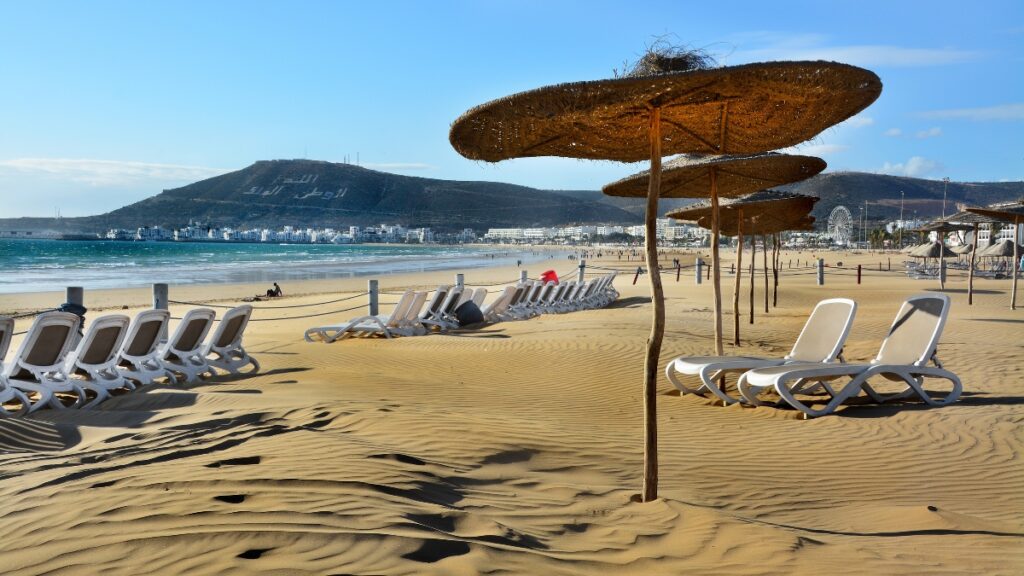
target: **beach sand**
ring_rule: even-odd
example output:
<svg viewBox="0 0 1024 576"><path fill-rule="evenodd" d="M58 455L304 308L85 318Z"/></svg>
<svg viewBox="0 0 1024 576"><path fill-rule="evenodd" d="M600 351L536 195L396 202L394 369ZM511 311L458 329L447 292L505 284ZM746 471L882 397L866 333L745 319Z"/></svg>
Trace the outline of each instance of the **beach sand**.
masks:
<svg viewBox="0 0 1024 576"><path fill-rule="evenodd" d="M252 322L245 346L264 366L260 375L181 386L157 386L117 397L90 411L41 411L29 418L0 421L0 567L7 574L1017 574L1024 573L1024 310L1009 311L1009 281L978 280L974 307L966 305L966 282L956 276L946 287L954 302L938 356L964 380L964 398L950 407L928 408L921 404L845 407L838 415L803 421L794 410L716 405L706 398L679 395L663 377L659 380L660 499L638 503L642 466L642 365L651 312L647 279L624 273L615 281L622 297L608 308L498 324L480 330L416 338L347 340L329 345L305 343L301 333L311 326L349 319L361 310L309 319ZM759 286L755 325L748 325L746 291L741 298L743 347L731 347L731 275L724 275L726 353L784 355L816 301L825 297L850 296L861 305L845 354L850 361L871 359L903 298L938 286L892 273L866 272L862 286L851 273L830 272L822 288L808 272L796 276L784 268L788 260L810 259L808 253L784 253L779 306L765 316ZM692 269L665 275L668 319L661 365L676 355L711 352L711 284L694 285ZM365 290L365 279L286 284L287 298L263 305L313 304ZM257 293L265 286L173 286L171 299L194 301L227 300ZM86 306L134 312L149 302L148 290L87 292ZM63 301L63 294L0 296L0 311L46 308ZM451 281L451 272L381 278L386 291ZM876 267L890 256L826 253L827 262ZM515 279L515 268L468 271L469 285ZM257 320L347 307L343 302L321 307L258 311ZM626 268L638 264L614 259L591 263ZM550 266L561 272L574 264L561 259Z"/></svg>

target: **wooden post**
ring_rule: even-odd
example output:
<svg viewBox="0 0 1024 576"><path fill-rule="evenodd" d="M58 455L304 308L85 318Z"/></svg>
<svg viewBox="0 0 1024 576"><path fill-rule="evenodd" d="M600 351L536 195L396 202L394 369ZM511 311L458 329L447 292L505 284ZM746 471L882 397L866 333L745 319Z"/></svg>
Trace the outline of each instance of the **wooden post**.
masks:
<svg viewBox="0 0 1024 576"><path fill-rule="evenodd" d="M945 259L940 257L939 262L939 272L940 290L945 290L946 273L947 275L946 264Z"/></svg>
<svg viewBox="0 0 1024 576"><path fill-rule="evenodd" d="M1014 228L1013 240L1014 246L1013 254L1012 273L1011 306L1011 310L1016 310L1017 288L1020 263L1019 244L1020 240L1019 236L1020 226L1020 220L1015 218L1013 222Z"/></svg>
<svg viewBox="0 0 1024 576"><path fill-rule="evenodd" d="M462 273L457 273L455 276L455 282L456 286L460 287L464 287L464 274Z"/></svg>
<svg viewBox="0 0 1024 576"><path fill-rule="evenodd" d="M742 209L739 209L737 220L737 235L738 239L736 256L736 271L734 280L733 303L733 327L734 345L739 347L740 341L739 300L742 274L743 229L742 231Z"/></svg>
<svg viewBox="0 0 1024 576"><path fill-rule="evenodd" d="M709 169L711 188L712 225L711 251L712 263L708 273L713 274L713 291L714 335L715 355L720 356L724 354L723 341L723 331L721 282L719 248L720 236L720 226L719 203L717 184L717 176L715 167Z"/></svg>
<svg viewBox="0 0 1024 576"><path fill-rule="evenodd" d="M817 263L817 285L822 286L824 285L824 262L823 258L818 258Z"/></svg>
<svg viewBox="0 0 1024 576"><path fill-rule="evenodd" d="M66 303L73 304L84 307L84 287L66 287Z"/></svg>
<svg viewBox="0 0 1024 576"><path fill-rule="evenodd" d="M520 273L520 282L521 282L525 283L528 279L528 275L527 270L521 270Z"/></svg>
<svg viewBox="0 0 1024 576"><path fill-rule="evenodd" d="M756 250L757 236L754 232L754 228L752 224L751 229L751 249L752 251L750 269L750 283L749 306L749 324L754 324L755 308L755 291L756 269Z"/></svg>
<svg viewBox="0 0 1024 576"><path fill-rule="evenodd" d="M778 289L781 264L781 235L777 232L774 237L773 244L775 250L775 254L773 260L773 307L777 307L777 293Z"/></svg>
<svg viewBox="0 0 1024 576"><path fill-rule="evenodd" d="M578 269L578 274L577 281L581 283L584 282L585 271L586 265L586 259L581 259Z"/></svg>
<svg viewBox="0 0 1024 576"><path fill-rule="evenodd" d="M169 286L165 283L155 283L152 285L153 297L153 308L159 310L169 310ZM159 337L162 342L168 340L168 324L164 323Z"/></svg>
<svg viewBox="0 0 1024 576"><path fill-rule="evenodd" d="M695 263L695 283L698 285L702 284L703 268L703 260L698 257Z"/></svg>
<svg viewBox="0 0 1024 576"><path fill-rule="evenodd" d="M654 106L651 110L649 135L651 150L650 176L645 213L645 252L650 280L653 308L652 329L647 344L644 368L644 471L642 501L647 502L657 498L658 474L657 429L657 377L660 370L660 350L664 333L665 315L665 306L658 261L656 222L661 181L661 135L660 108Z"/></svg>
<svg viewBox="0 0 1024 576"><path fill-rule="evenodd" d="M677 265L676 263L677 269L676 282L678 283L680 279L681 273L681 266L679 262L677 260Z"/></svg>
<svg viewBox="0 0 1024 576"><path fill-rule="evenodd" d="M762 235L763 251L762 251L764 287L764 311L767 315L769 311L769 289L768 274L767 235ZM773 263L774 261L774 247L773 249Z"/></svg>
<svg viewBox="0 0 1024 576"><path fill-rule="evenodd" d="M975 257L978 247L979 224L976 222L973 226L974 240L970 256L969 270L968 303L969 305L973 305L973 284L975 264Z"/></svg>
<svg viewBox="0 0 1024 576"><path fill-rule="evenodd" d="M378 315L379 311L379 295L378 280L368 280L368 294L369 298L368 305L369 310L368 311L369 315L374 316Z"/></svg>
<svg viewBox="0 0 1024 576"><path fill-rule="evenodd" d="M859 285L861 284L862 276L862 267L859 263L857 266L857 284Z"/></svg>

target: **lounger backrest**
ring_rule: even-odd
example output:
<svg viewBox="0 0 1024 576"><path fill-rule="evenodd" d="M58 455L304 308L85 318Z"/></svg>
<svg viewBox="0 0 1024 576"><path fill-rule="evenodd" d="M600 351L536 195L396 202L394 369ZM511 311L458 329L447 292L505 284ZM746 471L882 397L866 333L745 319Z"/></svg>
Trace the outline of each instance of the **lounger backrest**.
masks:
<svg viewBox="0 0 1024 576"><path fill-rule="evenodd" d="M482 305L488 293L488 289L482 287L475 290L472 300L479 308Z"/></svg>
<svg viewBox="0 0 1024 576"><path fill-rule="evenodd" d="M521 306L528 306L534 301L539 291L543 288L543 284L538 281L531 281L528 289L518 304Z"/></svg>
<svg viewBox="0 0 1024 576"><path fill-rule="evenodd" d="M216 314L212 309L204 308L195 308L185 314L169 342L170 348L176 351L184 353L192 352L198 349L209 332Z"/></svg>
<svg viewBox="0 0 1024 576"><path fill-rule="evenodd" d="M81 341L78 345L75 357L78 363L93 366L99 366L113 361L123 342L130 320L126 315L106 315L93 320Z"/></svg>
<svg viewBox="0 0 1024 576"><path fill-rule="evenodd" d="M387 318L386 325L389 327L397 327L401 325L404 320L416 297L417 292L413 290L406 290L400 299L395 305L395 307Z"/></svg>
<svg viewBox="0 0 1024 576"><path fill-rule="evenodd" d="M8 317L0 317L0 364L3 361L10 346L13 334L15 324L13 319Z"/></svg>
<svg viewBox="0 0 1024 576"><path fill-rule="evenodd" d="M465 292L464 286L455 286L449 293L441 309L441 315L451 315L461 302L461 300Z"/></svg>
<svg viewBox="0 0 1024 576"><path fill-rule="evenodd" d="M535 304L538 303L542 303L546 302L551 292L555 287L554 282L547 282L540 289L531 303Z"/></svg>
<svg viewBox="0 0 1024 576"><path fill-rule="evenodd" d="M142 358L150 355L156 350L164 327L169 320L169 311L157 309L140 312L135 318L130 327L122 349L122 355L137 358Z"/></svg>
<svg viewBox="0 0 1024 576"><path fill-rule="evenodd" d="M393 314L389 323L390 326L409 326L416 323L423 308L426 302L428 292L424 291L417 291L414 294L410 304L403 316L399 318L397 314Z"/></svg>
<svg viewBox="0 0 1024 576"><path fill-rule="evenodd" d="M434 317L441 308L448 294L450 287L449 285L440 285L435 291L422 315L422 319L429 319Z"/></svg>
<svg viewBox="0 0 1024 576"><path fill-rule="evenodd" d="M227 311L222 317L211 339L211 348L220 349L235 348L240 347L245 328L250 319L253 310L252 306L246 305L241 305Z"/></svg>
<svg viewBox="0 0 1024 576"><path fill-rule="evenodd" d="M519 285L508 287L514 289L508 301L508 306L514 306L518 304L522 299L528 290L528 286L525 284L521 284Z"/></svg>
<svg viewBox="0 0 1024 576"><path fill-rule="evenodd" d="M500 294L485 307L483 309L484 316L502 311L510 305L514 296L522 288L514 286L506 286Z"/></svg>
<svg viewBox="0 0 1024 576"><path fill-rule="evenodd" d="M786 359L804 362L831 362L841 352L852 325L857 306L853 300L841 298L820 301L811 313L792 350Z"/></svg>
<svg viewBox="0 0 1024 576"><path fill-rule="evenodd" d="M63 363L77 331L80 319L77 315L65 312L47 312L37 316L7 370L7 374L11 379L34 377L34 373L56 370L63 370Z"/></svg>
<svg viewBox="0 0 1024 576"><path fill-rule="evenodd" d="M950 303L949 297L944 294L929 294L909 298L900 309L873 363L880 364L907 365L925 365L933 355L945 323Z"/></svg>

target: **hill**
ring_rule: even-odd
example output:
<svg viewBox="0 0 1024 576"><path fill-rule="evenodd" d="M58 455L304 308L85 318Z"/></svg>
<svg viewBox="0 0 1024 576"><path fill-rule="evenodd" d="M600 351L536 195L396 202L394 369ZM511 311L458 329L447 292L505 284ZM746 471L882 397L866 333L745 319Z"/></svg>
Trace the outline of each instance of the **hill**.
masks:
<svg viewBox="0 0 1024 576"><path fill-rule="evenodd" d="M220 226L332 226L363 225L386 222L416 227L427 226L443 230L516 226L526 227L606 222L639 223L639 216L606 203L581 201L570 195L504 183L454 181L413 177L376 171L353 165L309 160L275 160L257 162L247 168L176 188L102 215L63 219L62 231L97 231L113 228L134 228L147 225L182 226L194 219ZM54 227L54 219L0 219L0 227Z"/></svg>
<svg viewBox="0 0 1024 576"><path fill-rule="evenodd" d="M942 212L944 181L857 172L835 172L821 174L804 181L777 188L821 198L812 213L819 222L826 222L830 212L838 205L845 205L856 218L860 209L868 201L868 216L870 220L895 219L900 216L901 191L904 199L904 219L918 217L927 219L940 216ZM957 203L981 205L1024 198L1024 182L1000 182L966 183L949 181L947 190L946 215L955 212ZM602 202L639 215L643 213L645 202L641 199L606 197L598 191L573 191L565 192L586 201ZM685 199L667 199L660 203L661 213L693 202Z"/></svg>
<svg viewBox="0 0 1024 576"><path fill-rule="evenodd" d="M643 199L605 197L600 191L550 191L503 183L441 180L390 174L353 165L309 160L258 161L247 168L176 188L102 215L66 219L30 218L0 220L0 229L49 229L64 232L97 232L112 228L133 228L150 225L179 228L194 219L220 226L280 227L284 225L334 227L385 222L447 230L471 228L549 226L592 223L634 224L642 221ZM942 213L943 181L854 172L826 173L780 188L820 197L813 214L823 224L834 206L845 205L856 218L867 200L869 220L898 218L902 191L905 219L938 217ZM956 211L956 203L982 204L1024 198L1024 182L986 183L948 182L946 214ZM686 199L661 201L661 213L692 202Z"/></svg>

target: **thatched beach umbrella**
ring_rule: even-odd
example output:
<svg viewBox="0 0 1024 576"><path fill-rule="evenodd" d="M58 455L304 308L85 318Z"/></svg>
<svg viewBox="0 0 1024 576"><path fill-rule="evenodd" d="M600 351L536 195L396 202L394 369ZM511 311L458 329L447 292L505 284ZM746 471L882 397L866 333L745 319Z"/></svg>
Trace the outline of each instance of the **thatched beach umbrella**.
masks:
<svg viewBox="0 0 1024 576"><path fill-rule="evenodd" d="M958 255L964 255L969 254L973 252L973 245L969 244L961 244L963 245L951 246L950 249L951 251Z"/></svg>
<svg viewBox="0 0 1024 576"><path fill-rule="evenodd" d="M977 247L980 224L990 224L998 221L992 218L969 212L962 211L945 218L943 221L959 224L970 225L973 231L974 243L970 252L968 279L968 304L973 306L973 285L976 257L978 253Z"/></svg>
<svg viewBox="0 0 1024 576"><path fill-rule="evenodd" d="M703 62L686 53L659 54L650 53L628 77L554 85L501 98L469 110L453 123L449 137L454 149L467 158L493 162L520 157L555 156L629 162L650 160L650 175L646 196L646 256L652 293L653 324L645 359L644 394L644 481L641 499L647 501L657 497L656 387L660 349L664 331L664 301L657 259L656 214L660 192L662 156L683 153L738 154L755 153L795 145L858 113L872 103L881 92L881 82L875 74L853 66L824 62L777 62L708 69Z"/></svg>
<svg viewBox="0 0 1024 576"><path fill-rule="evenodd" d="M734 345L740 345L739 326L739 296L742 274L742 256L744 234L774 234L782 231L807 227L810 212L819 198L810 196L772 190L762 190L734 200L727 200L721 203L718 216L719 228L726 230L726 234L737 236L736 272L733 296L733 327ZM715 212L709 202L702 202L669 212L667 216L681 220L694 222L707 229L714 220ZM754 266L751 266L751 274L749 323L754 322ZM768 295L767 274L767 264L765 260L765 307L767 312ZM804 163L824 168L824 160L816 162ZM751 260L756 257L756 240ZM716 310L716 316L721 310Z"/></svg>
<svg viewBox="0 0 1024 576"><path fill-rule="evenodd" d="M1017 282L1019 274L1020 250L1019 245L1020 226L1024 219L1024 201L996 204L981 208L965 208L968 212L992 218L999 221L1012 223L1014 227L1013 242L1013 255L1011 299L1011 310L1016 310Z"/></svg>
<svg viewBox="0 0 1024 576"><path fill-rule="evenodd" d="M927 264L927 259L939 259L953 257L957 255L949 249L940 241L926 243L919 246L909 254L911 257L924 259ZM940 281L940 288L944 290L944 280L940 265L939 279Z"/></svg>
<svg viewBox="0 0 1024 576"><path fill-rule="evenodd" d="M721 213L716 204L717 198L737 198L745 195L743 206L752 213L763 213L766 203L780 200L779 192L764 193L760 196L750 194L770 187L804 180L821 172L827 165L822 159L810 156L766 153L744 156L705 156L683 155L666 163L661 174L661 198L703 198L712 196L706 208L711 221L711 249L714 298L713 302L715 355L724 353L722 342L723 337L719 251L719 238L721 223L715 218ZM602 191L610 196L641 197L650 179L650 172L644 171L604 186ZM736 291L734 295L734 314L738 306L738 289L741 259L738 255L737 262ZM738 326L734 329L734 344L739 345ZM739 238L738 254L742 253L742 229ZM798 199L791 207L795 210L802 201ZM737 313L734 317L734 325L739 322ZM735 230L734 226L725 229Z"/></svg>

